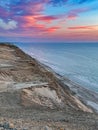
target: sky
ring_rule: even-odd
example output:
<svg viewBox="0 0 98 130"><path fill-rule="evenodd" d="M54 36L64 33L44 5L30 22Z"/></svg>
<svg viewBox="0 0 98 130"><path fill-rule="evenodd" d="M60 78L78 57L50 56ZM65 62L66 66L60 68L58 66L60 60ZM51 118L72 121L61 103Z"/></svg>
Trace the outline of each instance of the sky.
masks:
<svg viewBox="0 0 98 130"><path fill-rule="evenodd" d="M9 42L9 41L14 42L46 42L94 42L98 42L98 0L0 0L0 42L4 41Z"/></svg>

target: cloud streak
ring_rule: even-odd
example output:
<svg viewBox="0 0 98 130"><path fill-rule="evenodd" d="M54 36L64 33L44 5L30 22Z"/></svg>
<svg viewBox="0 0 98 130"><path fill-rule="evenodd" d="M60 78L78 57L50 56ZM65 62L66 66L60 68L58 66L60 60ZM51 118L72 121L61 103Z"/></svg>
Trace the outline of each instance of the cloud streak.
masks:
<svg viewBox="0 0 98 130"><path fill-rule="evenodd" d="M91 26L80 26L72 27L68 27L69 30L98 30L98 25L93 25Z"/></svg>

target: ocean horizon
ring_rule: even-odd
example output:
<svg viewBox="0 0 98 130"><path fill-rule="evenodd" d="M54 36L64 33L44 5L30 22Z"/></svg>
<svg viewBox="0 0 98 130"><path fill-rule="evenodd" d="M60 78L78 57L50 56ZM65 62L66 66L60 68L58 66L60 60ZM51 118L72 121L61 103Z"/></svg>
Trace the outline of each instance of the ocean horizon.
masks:
<svg viewBox="0 0 98 130"><path fill-rule="evenodd" d="M50 67L57 73L68 78L78 84L86 88L96 92L98 93L98 44L96 43L62 43L64 44L58 43L37 43L27 43L29 44L21 43L16 43L18 46L28 54L34 58L35 58L46 65L47 65Z"/></svg>

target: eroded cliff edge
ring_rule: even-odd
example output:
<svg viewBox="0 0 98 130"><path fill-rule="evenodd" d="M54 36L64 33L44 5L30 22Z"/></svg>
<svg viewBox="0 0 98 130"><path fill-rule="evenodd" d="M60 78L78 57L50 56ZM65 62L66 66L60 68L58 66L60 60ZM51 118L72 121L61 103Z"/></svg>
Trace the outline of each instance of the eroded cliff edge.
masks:
<svg viewBox="0 0 98 130"><path fill-rule="evenodd" d="M10 107L18 106L31 107L43 107L52 108L50 109L58 108L62 109L66 107L67 106L71 107L74 109L81 110L89 112L92 112L92 110L81 102L78 98L74 96L74 95L66 85L65 86L65 87L62 85L56 76L54 72L53 74L51 70L46 67L40 64L37 60L32 58L26 54L21 50L17 47L13 45L9 44L0 44L0 92L1 96L4 92L5 93L10 95L7 97L3 97L0 99L0 107L4 107L8 105ZM16 97L12 94L16 92L18 92L17 93ZM6 98L7 98L7 102L6 103ZM18 105L17 103L18 101Z"/></svg>
<svg viewBox="0 0 98 130"><path fill-rule="evenodd" d="M70 130L71 130L75 127L75 130L82 130L83 126L85 125L85 126L84 130L88 130L90 128L95 128L95 124L97 126L98 117L97 115L92 112L94 112L93 108L89 107L85 101L90 100L96 102L98 101L98 99L96 95L95 97L95 93L89 91L89 90L82 88L78 85L75 84L68 79L60 76L54 72L48 67L44 65L35 59L26 54L20 49L14 45L4 43L0 43L0 117L4 117L8 120L9 118L16 119L28 120L30 122L29 120L44 121L52 121L56 122L58 121L62 122L67 125L65 126L71 127ZM76 123L79 127L75 126Z"/></svg>

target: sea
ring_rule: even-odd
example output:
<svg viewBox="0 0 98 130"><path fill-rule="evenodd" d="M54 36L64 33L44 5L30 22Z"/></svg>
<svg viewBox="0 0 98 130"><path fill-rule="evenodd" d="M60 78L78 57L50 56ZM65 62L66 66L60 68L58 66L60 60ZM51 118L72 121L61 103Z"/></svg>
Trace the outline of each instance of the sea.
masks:
<svg viewBox="0 0 98 130"><path fill-rule="evenodd" d="M96 92L98 93L98 43L16 43L20 48L26 52L26 53L35 58L46 65L47 65L52 68L55 72L63 76L64 76L86 88Z"/></svg>

